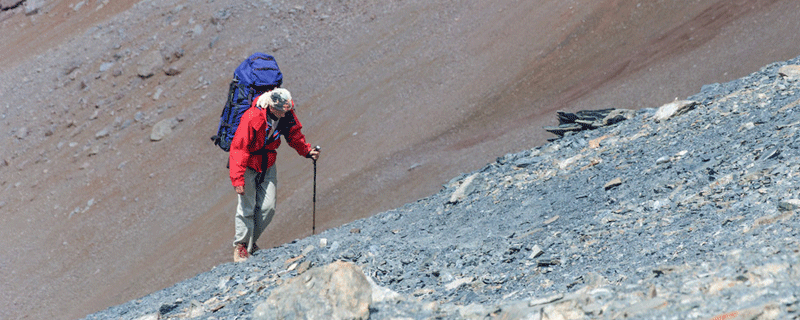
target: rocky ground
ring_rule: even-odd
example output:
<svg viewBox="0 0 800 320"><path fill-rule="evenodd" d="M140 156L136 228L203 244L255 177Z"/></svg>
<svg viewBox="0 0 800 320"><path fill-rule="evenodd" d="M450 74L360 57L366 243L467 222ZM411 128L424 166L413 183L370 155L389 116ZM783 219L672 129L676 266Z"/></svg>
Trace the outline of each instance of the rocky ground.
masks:
<svg viewBox="0 0 800 320"><path fill-rule="evenodd" d="M324 318L333 316L340 306L353 306L356 318L385 319L627 319L800 319L800 271L800 224L796 213L800 208L800 116L800 58L771 64L752 74L728 83L704 85L701 92L655 109L641 109L628 120L591 130L572 132L540 147L502 156L482 169L456 177L435 194L410 204L260 252L243 264L226 263L165 289L89 316L85 319L171 319L187 317L201 319L289 319L316 312ZM320 270L345 267L335 261L350 262L372 282L368 309L348 299L359 299L358 295L328 298L345 303L314 309L315 298L285 288L302 283L316 287ZM355 281L335 284L339 287L357 286Z"/></svg>

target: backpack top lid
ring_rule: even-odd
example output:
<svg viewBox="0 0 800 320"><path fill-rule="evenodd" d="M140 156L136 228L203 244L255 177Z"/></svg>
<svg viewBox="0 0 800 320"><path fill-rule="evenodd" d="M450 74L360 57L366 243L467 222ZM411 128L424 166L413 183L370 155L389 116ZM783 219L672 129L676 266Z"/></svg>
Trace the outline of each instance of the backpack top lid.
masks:
<svg viewBox="0 0 800 320"><path fill-rule="evenodd" d="M261 87L272 86L279 87L282 83L282 74L274 57L264 53L256 52L241 63L234 72L234 76L239 79L240 84L247 86Z"/></svg>

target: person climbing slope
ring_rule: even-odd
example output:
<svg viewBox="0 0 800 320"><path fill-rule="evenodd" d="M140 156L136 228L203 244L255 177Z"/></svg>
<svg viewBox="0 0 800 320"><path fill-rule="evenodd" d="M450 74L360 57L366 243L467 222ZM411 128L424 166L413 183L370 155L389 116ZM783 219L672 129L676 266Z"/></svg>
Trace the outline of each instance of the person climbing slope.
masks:
<svg viewBox="0 0 800 320"><path fill-rule="evenodd" d="M277 177L276 172L276 149L282 144L280 139L282 135L289 145L300 155L317 161L320 152L305 141L305 137L301 130L302 126L294 111L294 102L289 91L283 88L275 88L256 97L251 106L243 115L231 143L229 158L229 171L231 182L239 198L235 216L234 261L238 262L248 259L251 254L258 250L257 241L274 216L276 204Z"/></svg>

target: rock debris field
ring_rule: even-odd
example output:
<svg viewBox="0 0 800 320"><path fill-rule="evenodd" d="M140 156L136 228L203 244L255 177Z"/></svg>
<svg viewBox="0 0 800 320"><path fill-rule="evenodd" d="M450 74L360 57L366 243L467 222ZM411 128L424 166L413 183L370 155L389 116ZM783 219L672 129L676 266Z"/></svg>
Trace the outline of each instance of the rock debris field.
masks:
<svg viewBox="0 0 800 320"><path fill-rule="evenodd" d="M292 319L297 318L414 319L800 319L800 255L798 211L800 204L800 115L800 58L771 64L750 75L728 83L705 85L698 94L654 108L638 110L626 120L594 129L571 132L540 147L502 156L482 169L453 178L438 193L398 208L277 247L260 251L244 263L226 263L163 290L88 316L86 319Z"/></svg>

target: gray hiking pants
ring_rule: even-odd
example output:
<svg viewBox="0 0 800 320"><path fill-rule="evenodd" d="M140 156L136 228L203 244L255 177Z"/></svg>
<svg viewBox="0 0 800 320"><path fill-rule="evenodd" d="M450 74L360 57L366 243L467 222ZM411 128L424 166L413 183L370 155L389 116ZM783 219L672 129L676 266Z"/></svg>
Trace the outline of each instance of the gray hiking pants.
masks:
<svg viewBox="0 0 800 320"><path fill-rule="evenodd" d="M238 243L246 244L248 251L252 251L252 247L272 220L275 214L277 181L276 170L275 165L260 173L248 167L244 173L245 185L245 191L244 195L238 195L238 203L235 218L235 239L233 243L235 247Z"/></svg>

